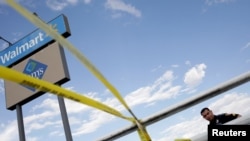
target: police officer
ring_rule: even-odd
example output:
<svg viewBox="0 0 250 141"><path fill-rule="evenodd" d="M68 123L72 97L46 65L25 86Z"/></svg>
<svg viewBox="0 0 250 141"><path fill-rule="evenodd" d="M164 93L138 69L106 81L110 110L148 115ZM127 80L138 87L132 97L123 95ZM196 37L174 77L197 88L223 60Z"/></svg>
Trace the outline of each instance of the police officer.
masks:
<svg viewBox="0 0 250 141"><path fill-rule="evenodd" d="M202 109L201 112L200 112L204 119L205 119L210 122L208 123L211 125L218 125L223 124L230 121L235 119L239 117L241 117L241 115L240 114L232 113L224 113L216 115L214 115L213 111L206 107Z"/></svg>

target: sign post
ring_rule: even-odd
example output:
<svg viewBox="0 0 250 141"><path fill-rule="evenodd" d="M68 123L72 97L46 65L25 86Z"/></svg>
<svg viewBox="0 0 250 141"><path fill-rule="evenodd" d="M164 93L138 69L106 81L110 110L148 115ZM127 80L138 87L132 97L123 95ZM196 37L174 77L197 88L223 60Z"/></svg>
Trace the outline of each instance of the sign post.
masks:
<svg viewBox="0 0 250 141"><path fill-rule="evenodd" d="M63 48L42 30L37 29L20 40L16 42L7 48L0 52L0 65L12 68L23 73L39 79L43 79L47 81L55 84L60 85L70 80L70 78L66 60ZM18 126L19 132L19 137L20 141L25 141L25 133L23 121L22 105L23 105L45 93L37 90L32 87L25 86L5 80L5 87L6 105L7 109L12 110L16 109L17 113ZM58 31L62 36L67 37L71 35L69 28L68 22L66 17L62 14L57 17L48 23L52 29ZM66 137L68 141L72 141L72 138L68 121L67 114L63 99L58 97L59 105L63 122Z"/></svg>

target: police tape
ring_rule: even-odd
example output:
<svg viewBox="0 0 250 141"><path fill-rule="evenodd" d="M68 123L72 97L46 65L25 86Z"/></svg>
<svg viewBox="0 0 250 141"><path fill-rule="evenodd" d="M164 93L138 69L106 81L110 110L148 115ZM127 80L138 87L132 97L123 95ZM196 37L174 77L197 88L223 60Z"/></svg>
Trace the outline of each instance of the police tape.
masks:
<svg viewBox="0 0 250 141"><path fill-rule="evenodd" d="M66 48L81 61L89 71L110 90L113 94L125 107L130 113L131 111L129 107L121 96L117 89L108 81L94 65L79 51L67 40L62 36L55 30L54 30L52 26L50 26L45 23L39 18L24 8L18 4L13 0L7 0L6 2L22 15L35 25L43 30L54 39L60 43L65 48Z"/></svg>
<svg viewBox="0 0 250 141"><path fill-rule="evenodd" d="M133 117L128 117L123 115L118 111L100 102L77 93L61 87L57 85L51 83L31 76L20 72L13 69L2 66L0 66L0 78L22 85L29 86L41 91L50 93L67 98L68 99L81 103L100 110L109 113L113 115L130 121L139 125L138 130L139 134L141 138L141 141L151 141L151 140L148 134L142 125L136 121Z"/></svg>
<svg viewBox="0 0 250 141"><path fill-rule="evenodd" d="M145 127L137 120L135 122L136 126L137 124L138 130L137 131L139 136L140 136L141 141L152 141L151 138L148 133Z"/></svg>
<svg viewBox="0 0 250 141"><path fill-rule="evenodd" d="M43 30L49 35L70 51L74 55L79 59L92 74L108 88L111 92L123 105L133 117L132 122L137 121L138 123L138 120L135 115L129 107L116 88L109 82L87 58L81 53L69 42L65 39L63 39L65 38L56 32L58 31L55 30L50 26L45 23L40 19L36 16L32 14L27 10L21 6L13 0L7 0L6 2L13 8L22 15L26 18L31 22ZM138 132L142 133L140 137L142 139L144 135L148 135L147 134L146 130L143 130L143 128L138 127ZM106 107L106 109L101 109L104 110L104 111L107 110L109 111L106 111L112 114L114 109ZM145 136L144 141L151 141L150 137L148 136ZM119 116L126 119L128 119L117 113L116 113L118 117ZM98 105L99 104L100 106L100 103L96 104ZM63 96L67 96L69 95L65 95ZM130 118L129 118L130 120L132 119ZM69 98L71 97L66 97Z"/></svg>
<svg viewBox="0 0 250 141"><path fill-rule="evenodd" d="M77 93L66 89L59 86L43 80L36 78L33 77L12 69L2 66L0 66L0 78L11 81L18 84L23 85L29 86L41 91L51 93L60 96L62 96L69 99L92 107L122 118L130 121L134 121L134 118L130 117L127 117L123 115L118 111L100 102Z"/></svg>

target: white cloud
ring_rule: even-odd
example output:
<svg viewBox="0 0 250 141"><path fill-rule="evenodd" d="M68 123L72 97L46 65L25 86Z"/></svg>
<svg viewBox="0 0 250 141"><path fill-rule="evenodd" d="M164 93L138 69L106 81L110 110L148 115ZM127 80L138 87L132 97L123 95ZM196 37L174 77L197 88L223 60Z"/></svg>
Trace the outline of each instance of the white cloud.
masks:
<svg viewBox="0 0 250 141"><path fill-rule="evenodd" d="M185 75L184 80L184 82L187 86L192 88L198 85L203 81L201 80L205 77L205 73L206 65L204 64L200 64L198 65L197 65L189 70Z"/></svg>
<svg viewBox="0 0 250 141"><path fill-rule="evenodd" d="M105 2L105 7L108 9L110 9L114 11L119 11L128 13L134 16L139 18L140 16L141 18L141 12L133 6L129 4L124 3L122 0L107 0L106 4Z"/></svg>
<svg viewBox="0 0 250 141"><path fill-rule="evenodd" d="M65 99L65 104L67 108L67 112L70 114L79 113L87 111L91 109L92 108L81 103L76 102L71 100Z"/></svg>
<svg viewBox="0 0 250 141"><path fill-rule="evenodd" d="M0 93L3 94L4 94L5 89L4 88L4 80L2 79L0 79Z"/></svg>
<svg viewBox="0 0 250 141"><path fill-rule="evenodd" d="M47 0L46 2L47 6L53 10L57 11L61 11L63 9L67 6L68 6L68 3L64 1L63 3L62 1L60 2L56 0Z"/></svg>
<svg viewBox="0 0 250 141"><path fill-rule="evenodd" d="M53 10L57 11L61 11L62 10L68 6L71 5L75 5L77 4L79 0L46 0L46 2L47 6ZM84 3L87 4L91 3L92 0L83 0Z"/></svg>
<svg viewBox="0 0 250 141"><path fill-rule="evenodd" d="M172 141L176 139L177 138L187 138L192 137L197 134L202 133L206 127L206 124L204 124L204 121L203 124L196 124L203 121L200 117L195 117L191 120L187 120L174 125L175 126L170 126L170 127L165 129L165 130L160 133L165 136L161 137L163 138L156 140L159 141L165 141L167 140Z"/></svg>
<svg viewBox="0 0 250 141"><path fill-rule="evenodd" d="M248 107L247 105L249 104L250 100L249 94L243 93L237 94L239 93L233 92L224 96L215 103L214 103L210 105L211 109L213 109L214 113L230 112L241 113L239 114L244 114L250 111L249 105Z"/></svg>
<svg viewBox="0 0 250 141"><path fill-rule="evenodd" d="M133 106L144 103L148 103L147 102L150 97L151 87L143 87L141 88L140 88L132 92L125 97L125 100L128 101L129 101L129 106L133 107Z"/></svg>
<svg viewBox="0 0 250 141"><path fill-rule="evenodd" d="M42 104L36 105L33 107L32 106L32 111L38 110L41 109L46 109L47 110L48 109L52 111L56 111L60 108L59 107L57 100L56 101L55 97L50 97L45 99L40 103Z"/></svg>
<svg viewBox="0 0 250 141"><path fill-rule="evenodd" d="M30 133L35 131L39 131L40 130L41 132L41 129L47 129L45 128L49 129L54 128L61 125L62 123L62 121L60 120L55 121L53 120L47 120L49 119L41 121L37 120L39 121L34 121L33 123L28 125L26 123L25 125L27 126L26 131L26 133Z"/></svg>
<svg viewBox="0 0 250 141"><path fill-rule="evenodd" d="M145 103L149 103L155 102L161 100L163 100L174 97L176 95L177 95L180 90L181 87L179 86L172 86L172 81L174 80L174 76L172 71L166 71L163 75L154 82L153 85L142 87L132 92L125 97L125 100L128 101L130 106L134 106Z"/></svg>
<svg viewBox="0 0 250 141"><path fill-rule="evenodd" d="M40 138L34 137L27 137L27 141L38 141L39 139Z"/></svg>
<svg viewBox="0 0 250 141"><path fill-rule="evenodd" d="M90 116L89 120L84 123L80 124L83 126L81 126L75 130L74 129L72 135L79 135L95 132L98 128L104 124L106 124L114 118L114 117L109 114L105 113L101 111L93 110L90 115Z"/></svg>
<svg viewBox="0 0 250 141"><path fill-rule="evenodd" d="M5 126L6 128L0 130L1 132L0 131L0 136L1 140L6 141L12 141L17 140L18 135L17 128L17 121L15 120L13 121L10 122L10 124L9 122L7 126Z"/></svg>
<svg viewBox="0 0 250 141"><path fill-rule="evenodd" d="M172 65L171 66L171 67L176 68L180 67L179 66L178 64L174 64Z"/></svg>

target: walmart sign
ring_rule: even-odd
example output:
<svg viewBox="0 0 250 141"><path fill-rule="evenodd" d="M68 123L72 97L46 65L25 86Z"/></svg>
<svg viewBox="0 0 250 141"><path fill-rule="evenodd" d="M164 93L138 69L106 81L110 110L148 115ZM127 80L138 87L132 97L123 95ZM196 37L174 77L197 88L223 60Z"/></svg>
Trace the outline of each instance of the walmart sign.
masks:
<svg viewBox="0 0 250 141"><path fill-rule="evenodd" d="M31 55L40 49L42 49L44 47L48 44L54 42L53 38L52 38L46 34L43 30L38 29L33 32L4 50L0 52L0 65L8 67L22 60ZM57 17L53 20L48 23L53 29L53 30L57 30L58 33L65 37L71 36L70 35L70 31L67 19L63 14Z"/></svg>

